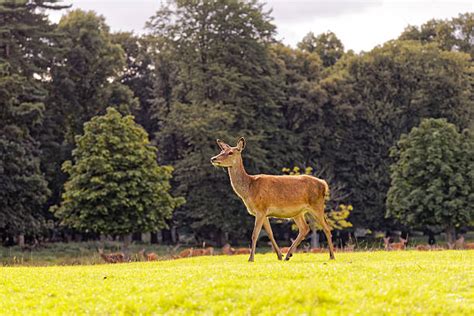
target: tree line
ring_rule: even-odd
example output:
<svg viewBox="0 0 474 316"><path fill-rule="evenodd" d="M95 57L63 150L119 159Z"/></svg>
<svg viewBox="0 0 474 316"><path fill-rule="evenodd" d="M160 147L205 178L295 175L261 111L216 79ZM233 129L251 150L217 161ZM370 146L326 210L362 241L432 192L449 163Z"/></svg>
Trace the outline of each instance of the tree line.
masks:
<svg viewBox="0 0 474 316"><path fill-rule="evenodd" d="M56 25L49 21L44 10L62 10L66 8L58 1L32 0L28 1L5 1L0 6L0 233L4 241L16 235L51 235L56 231L86 234L114 234L162 231L164 239L175 231L191 234L199 240L210 239L220 243L229 240L237 241L252 229L252 219L230 188L226 174L210 165L209 158L217 153L216 137L231 142L244 135L248 145L244 161L248 172L278 174L288 167L313 168L317 174L345 190L341 204L354 206L349 219L353 226L381 230L413 226L413 217L408 220L394 209L395 201L387 198L391 183L391 166L397 159L393 148L402 135L408 133L425 118L443 118L459 131L473 128L473 101L474 13L465 13L448 20L432 20L420 26L408 26L398 38L365 52L347 51L334 32L319 34L308 33L294 49L276 40L276 28L270 13L256 0L195 1L179 0L167 2L146 22L147 32L141 35L125 32L111 32L102 15L77 9L67 12ZM93 190L84 196L80 186L74 188L73 177L89 166L100 169L102 165L93 160L81 165L81 158L94 153L99 150L118 150L127 157L127 148L137 148L137 159L157 172L142 178L142 174L129 174L137 184L163 183L157 190L161 204L151 200L132 203L133 198L105 194L104 210L85 202L98 198ZM472 204L464 202L450 208L449 214L437 221L426 220L426 225L443 226L442 221L462 208L468 215L451 224L456 227L469 224L473 216ZM120 125L131 134L118 133L119 141L101 142L97 135ZM105 207L121 199L130 207ZM146 217L133 216L145 204ZM466 182L463 190L473 193L472 182ZM99 181L124 181L121 175ZM123 193L146 191L122 187ZM473 157L470 146L463 156ZM117 224L123 217L128 224ZM78 194L85 204L76 201Z"/></svg>

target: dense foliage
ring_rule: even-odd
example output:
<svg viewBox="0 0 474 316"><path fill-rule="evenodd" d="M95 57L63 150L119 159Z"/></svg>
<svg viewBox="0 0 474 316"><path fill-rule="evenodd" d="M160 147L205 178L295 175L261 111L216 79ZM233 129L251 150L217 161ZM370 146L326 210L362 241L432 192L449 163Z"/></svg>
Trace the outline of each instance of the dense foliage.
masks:
<svg viewBox="0 0 474 316"><path fill-rule="evenodd" d="M65 14L57 24L50 23L42 8L62 9L56 1L7 1L0 3L0 119L1 180L0 235L33 233L44 218L54 219L49 208L59 204L66 176L60 168L64 161L71 160L76 136L84 132L84 123L105 113L107 107L113 107L123 114L133 114L150 136L151 143L160 147L159 164L174 166L174 177L169 180L173 194L185 197L187 202L176 209L167 224L182 234L190 234L198 240L211 239L218 243L242 239L252 228L252 219L231 189L227 174L210 166L209 158L219 152L214 140L219 137L231 143L243 135L248 141L244 162L249 173L279 173L284 166L314 167L323 177L344 190L337 203L355 206L348 219L356 228L387 229L400 227L400 222L385 217L387 193L390 187L390 148L424 118L444 118L460 130L474 127L472 12L447 20L431 20L421 26L410 26L396 39L363 53L346 52L342 43L332 31L317 35L309 32L294 49L276 41L276 29L270 14L258 0L178 0L165 2L147 23L148 34L112 33L104 18L91 11L73 10ZM285 236L288 225L275 228L275 236ZM128 225L135 231L153 229L146 225ZM92 226L71 225L79 232L91 230ZM467 224L466 219L457 221L459 227ZM18 225L18 218L30 218Z"/></svg>
<svg viewBox="0 0 474 316"><path fill-rule="evenodd" d="M61 205L53 211L60 218L62 223L80 230L108 234L123 234L134 232L156 231L166 226L164 221L171 216L173 209L184 202L181 198L173 198L169 193L172 167L166 166L158 166L156 159L156 148L149 145L148 135L143 128L135 123L132 116L123 116L112 108L108 108L106 115L94 117L91 121L84 125L84 135L76 136L77 148L72 151L73 161L66 161L63 165L63 169L69 176L62 199Z"/></svg>
<svg viewBox="0 0 474 316"><path fill-rule="evenodd" d="M387 215L392 216L408 226L422 228L429 225L443 227L449 236L448 241L452 243L455 238L455 228L470 222L474 219L474 137L466 131L465 133L459 133L454 125L449 123L444 119L425 119L419 126L412 129L408 135L404 134L398 143L396 147L392 148L391 155L396 161L391 167L391 186L387 196Z"/></svg>

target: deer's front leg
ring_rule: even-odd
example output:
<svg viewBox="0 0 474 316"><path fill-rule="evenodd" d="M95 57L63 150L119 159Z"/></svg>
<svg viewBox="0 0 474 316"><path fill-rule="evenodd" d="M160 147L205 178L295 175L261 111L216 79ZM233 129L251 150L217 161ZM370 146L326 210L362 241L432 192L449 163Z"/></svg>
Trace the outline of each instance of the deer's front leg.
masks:
<svg viewBox="0 0 474 316"><path fill-rule="evenodd" d="M252 235L252 244L251 253L249 258L249 262L253 262L256 248L257 241L263 224L266 217L262 214L256 212L256 216L254 228Z"/></svg>
<svg viewBox="0 0 474 316"><path fill-rule="evenodd" d="M274 238L270 223L268 217L265 217L263 224L263 226L268 235L269 238L277 255L278 259L278 260L282 260L282 256L281 251L276 242Z"/></svg>

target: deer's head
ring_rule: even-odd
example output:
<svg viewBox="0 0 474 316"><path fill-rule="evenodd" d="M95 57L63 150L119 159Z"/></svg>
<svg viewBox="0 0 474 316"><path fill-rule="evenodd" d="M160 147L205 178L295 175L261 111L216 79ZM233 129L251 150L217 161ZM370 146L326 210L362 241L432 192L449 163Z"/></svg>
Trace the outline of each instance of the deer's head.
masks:
<svg viewBox="0 0 474 316"><path fill-rule="evenodd" d="M214 166L225 167L231 167L240 161L241 157L241 153L245 147L245 140L242 136L238 141L236 146L232 147L221 140L217 139L217 143L222 151L219 154L211 158L211 162Z"/></svg>

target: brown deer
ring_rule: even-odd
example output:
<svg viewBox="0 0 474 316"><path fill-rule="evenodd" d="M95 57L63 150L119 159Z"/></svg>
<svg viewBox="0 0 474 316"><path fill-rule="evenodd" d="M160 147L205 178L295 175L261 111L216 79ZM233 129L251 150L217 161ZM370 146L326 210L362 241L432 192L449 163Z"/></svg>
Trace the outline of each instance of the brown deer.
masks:
<svg viewBox="0 0 474 316"><path fill-rule="evenodd" d="M408 238L406 239L402 239L404 238L400 237L399 238L400 241L397 243L389 243L390 239L390 237L385 237L384 240L384 246L385 250L404 250L406 249L406 245Z"/></svg>
<svg viewBox="0 0 474 316"><path fill-rule="evenodd" d="M209 247L205 248L201 248L193 249L191 256L195 257L196 256L212 256L214 252L214 248L212 247Z"/></svg>
<svg viewBox="0 0 474 316"><path fill-rule="evenodd" d="M416 246L416 250L421 251L429 251L431 250L431 246L426 244L421 244Z"/></svg>
<svg viewBox="0 0 474 316"><path fill-rule="evenodd" d="M465 245L465 249L469 249L470 250L474 249L474 243L466 243Z"/></svg>
<svg viewBox="0 0 474 316"><path fill-rule="evenodd" d="M235 255L250 254L251 254L251 250L248 248L236 248L234 252Z"/></svg>
<svg viewBox="0 0 474 316"><path fill-rule="evenodd" d="M188 248L183 250L175 257L179 258L183 258L192 257L194 252L194 249L192 248Z"/></svg>
<svg viewBox="0 0 474 316"><path fill-rule="evenodd" d="M139 250L139 255L142 256L145 261L157 261L159 258L157 254L153 252L146 252L145 248L144 250L143 248L140 252Z"/></svg>
<svg viewBox="0 0 474 316"><path fill-rule="evenodd" d="M228 244L225 244L222 248L222 253L225 255L233 255L235 253L235 249L231 247L231 245L227 243Z"/></svg>
<svg viewBox="0 0 474 316"><path fill-rule="evenodd" d="M121 263L126 261L126 257L124 253L120 252L114 253L105 254L103 251L103 249L99 248L98 250L99 254L105 262L110 263Z"/></svg>
<svg viewBox="0 0 474 316"><path fill-rule="evenodd" d="M279 176L267 175L249 175L245 170L242 158L242 152L245 147L245 140L242 136L234 148L220 140L216 141L222 151L211 159L211 163L215 166L227 168L233 190L241 198L249 213L255 217L255 223L253 232L251 249L249 261L253 263L258 236L263 226L266 231L279 260L283 259L282 254L274 238L268 217L287 218L292 218L299 229L299 233L286 255L285 260L289 260L302 240L306 237L310 230L305 218L305 213L310 213L319 223L323 228L329 244L330 259L334 259L334 250L331 238L331 232L324 213L325 199L329 194L329 187L325 181L309 175L283 175Z"/></svg>
<svg viewBox="0 0 474 316"><path fill-rule="evenodd" d="M448 245L448 249L455 249L460 250L458 249L463 249L467 248L468 249L473 249L467 247L471 247L472 243L470 243L466 244L464 235L462 235L453 243L447 243Z"/></svg>

